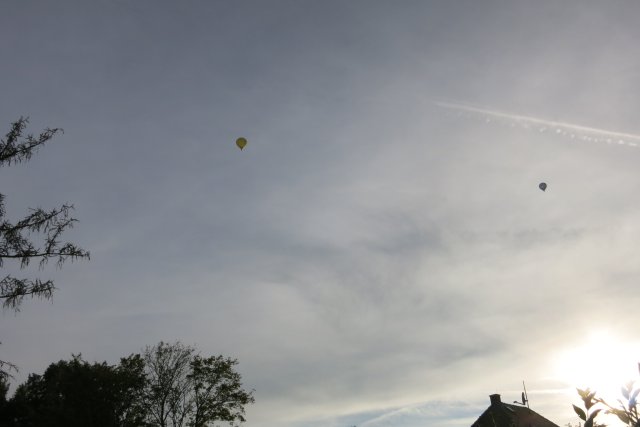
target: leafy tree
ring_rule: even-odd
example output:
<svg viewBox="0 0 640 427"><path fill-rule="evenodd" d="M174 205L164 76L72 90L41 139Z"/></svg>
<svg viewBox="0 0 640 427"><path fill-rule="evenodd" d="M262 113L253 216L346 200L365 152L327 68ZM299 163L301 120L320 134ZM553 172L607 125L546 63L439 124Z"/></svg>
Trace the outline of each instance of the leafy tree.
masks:
<svg viewBox="0 0 640 427"><path fill-rule="evenodd" d="M117 393L122 397L114 401L115 405L114 408L117 415L117 425L124 427L135 427L142 426L147 416L146 410L143 404L144 398L144 390L146 382L144 359L138 354L134 354L120 360L120 364L115 369L116 378L118 378L117 386Z"/></svg>
<svg viewBox="0 0 640 427"><path fill-rule="evenodd" d="M7 399L7 395L9 388L8 382L6 378L0 378L0 425L5 426L9 426L13 418L10 410L9 403Z"/></svg>
<svg viewBox="0 0 640 427"><path fill-rule="evenodd" d="M251 392L246 392L242 387L240 374L234 371L234 366L238 363L236 359L224 358L220 356L205 358L196 355L191 362L191 372L188 376L192 383L193 405L193 414L189 424L190 427L205 427L216 421L230 422L232 426L236 422L244 422L244 406L255 401Z"/></svg>
<svg viewBox="0 0 640 427"><path fill-rule="evenodd" d="M238 360L218 356L202 357L193 348L177 342L172 344L161 342L153 347L147 347L142 355L137 354L121 359L118 365L112 366L104 362L91 364L83 360L80 355L74 355L71 360L51 364L42 375L31 374L25 383L21 384L9 402L5 398L8 387L6 381L0 380L0 426L15 427L74 427L78 426L107 427L212 427L217 422L229 423L233 426L244 422L244 406L254 402L253 392L242 389L241 376L234 370Z"/></svg>
<svg viewBox="0 0 640 427"><path fill-rule="evenodd" d="M143 361L139 355L134 355L121 359L119 366L109 366L106 362L90 364L77 355L69 361L60 361L49 366L43 375L31 374L26 383L19 386L9 404L9 410L13 415L15 427L47 426L54 427L82 427L86 426L103 427L136 427L144 425L145 413L143 407L139 404L144 385Z"/></svg>
<svg viewBox="0 0 640 427"><path fill-rule="evenodd" d="M215 356L204 358L197 354L193 347L186 346L178 342L171 344L161 342L155 346L146 348L144 355L147 383L145 396L150 424L162 427L202 427L213 426L216 421L228 422L232 425L244 422L244 406L254 402L252 391L246 391L242 388L241 375L234 370L237 360Z"/></svg>
<svg viewBox="0 0 640 427"><path fill-rule="evenodd" d="M188 378L190 361L195 351L192 347L186 346L178 342L171 344L161 342L154 346L146 348L143 355L146 375L145 402L151 422L159 427L176 426L183 426L192 405L188 392L190 387L190 382Z"/></svg>
<svg viewBox="0 0 640 427"><path fill-rule="evenodd" d="M60 241L64 231L72 227L77 220L71 216L72 205L64 204L60 207L47 211L40 208L33 209L22 219L14 223L5 219L4 195L0 193L0 269L6 260L19 261L20 268L25 269L33 259L37 259L41 268L51 259L55 259L59 267L68 259L89 258L89 253L72 243ZM23 135L29 120L22 117L11 125L11 129L4 139L0 139L0 167L28 161L36 150L49 141L53 136L63 130L58 128L47 128L36 137L31 134ZM0 281L0 298L3 302L3 307L18 310L25 296L50 299L55 288L53 280L21 278L5 275ZM41 235L42 240L39 244L30 239L34 235Z"/></svg>
<svg viewBox="0 0 640 427"><path fill-rule="evenodd" d="M604 424L599 424L595 422L596 417L601 413L613 414L628 427L640 427L640 417L638 411L638 403L637 399L640 392L640 388L636 386L634 381L630 381L621 388L622 399L618 399L616 404L612 404L597 396L597 392L589 389L579 389L577 390L585 409L583 409L573 404L574 412L585 422L584 427L604 427Z"/></svg>

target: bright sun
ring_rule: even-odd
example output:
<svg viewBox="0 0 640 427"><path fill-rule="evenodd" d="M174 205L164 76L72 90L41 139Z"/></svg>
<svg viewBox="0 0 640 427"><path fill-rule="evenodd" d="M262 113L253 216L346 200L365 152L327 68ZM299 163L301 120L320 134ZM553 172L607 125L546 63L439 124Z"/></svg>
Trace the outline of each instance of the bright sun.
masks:
<svg viewBox="0 0 640 427"><path fill-rule="evenodd" d="M638 362L640 362L640 346L636 343L626 343L605 332L599 332L591 335L582 345L558 353L554 359L554 377L572 388L588 388L598 392L599 396L616 401L620 396L620 387L629 381L639 380L638 369Z"/></svg>

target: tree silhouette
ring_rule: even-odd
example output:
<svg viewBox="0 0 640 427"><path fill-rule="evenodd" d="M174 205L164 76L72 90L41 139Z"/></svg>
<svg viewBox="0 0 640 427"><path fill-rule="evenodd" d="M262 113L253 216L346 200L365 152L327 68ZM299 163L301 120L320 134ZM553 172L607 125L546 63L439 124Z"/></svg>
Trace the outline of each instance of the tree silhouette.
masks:
<svg viewBox="0 0 640 427"><path fill-rule="evenodd" d="M62 427L82 427L86 426L103 427L139 427L144 425L145 412L139 404L144 385L143 361L139 355L132 355L121 359L120 365L112 366L104 362L91 364L83 360L80 355L73 355L71 360L52 363L42 375L30 374L27 381L18 387L12 399L8 403L5 415L0 409L0 418L11 418L13 427L37 426Z"/></svg>
<svg viewBox="0 0 640 427"><path fill-rule="evenodd" d="M253 391L243 390L240 374L234 370L237 360L221 356L201 357L194 348L177 342L171 344L162 342L154 346L146 348L143 355L146 376L145 399L144 406L148 412L150 424L161 427L204 427L216 425L217 421L236 425L244 422L245 406L254 402Z"/></svg>
<svg viewBox="0 0 640 427"><path fill-rule="evenodd" d="M59 267L68 259L89 258L89 253L72 243L59 240L64 231L72 227L77 220L71 216L72 205L64 204L60 207L47 211L40 208L33 209L22 219L14 223L6 219L5 196L0 193L0 270L4 267L6 260L18 262L21 270L27 268L32 260L39 260L40 269L51 259L55 259ZM45 144L56 134L63 131L59 128L47 128L36 137L31 134L23 135L28 123L28 118L21 117L11 125L11 128L4 139L0 139L0 167L13 165L28 161L38 148ZM26 296L50 299L55 288L53 280L18 278L8 274L0 277L0 298L4 309L9 308L18 311L21 303ZM0 360L0 379L6 380L11 370L18 370L14 364ZM36 243L31 239L38 235L42 238Z"/></svg>
<svg viewBox="0 0 640 427"><path fill-rule="evenodd" d="M68 259L89 258L89 253L72 243L60 241L64 231L72 227L77 220L70 215L74 206L67 204L47 211L40 208L33 209L22 219L14 223L5 218L5 196L0 193L0 269L4 266L6 260L18 261L21 269L27 268L32 260L37 259L41 268L53 258L59 267ZM29 120L22 117L12 124L11 129L0 142L0 167L13 165L28 161L37 149L49 141L56 134L63 131L59 128L47 128L36 137L31 134L23 135ZM3 302L3 308L11 308L17 311L24 298L28 296L50 299L55 288L53 280L21 278L5 275L0 281L0 298ZM36 242L31 239L39 235L42 241Z"/></svg>

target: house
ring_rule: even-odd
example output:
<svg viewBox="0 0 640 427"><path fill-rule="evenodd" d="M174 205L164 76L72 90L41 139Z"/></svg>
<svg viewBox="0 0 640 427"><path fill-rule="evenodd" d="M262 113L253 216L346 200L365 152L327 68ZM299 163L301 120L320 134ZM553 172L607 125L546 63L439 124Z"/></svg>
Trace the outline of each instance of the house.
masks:
<svg viewBox="0 0 640 427"><path fill-rule="evenodd" d="M490 405L472 425L471 427L559 427L559 426L540 415L526 406L504 403L502 402L499 394L492 394L490 397Z"/></svg>

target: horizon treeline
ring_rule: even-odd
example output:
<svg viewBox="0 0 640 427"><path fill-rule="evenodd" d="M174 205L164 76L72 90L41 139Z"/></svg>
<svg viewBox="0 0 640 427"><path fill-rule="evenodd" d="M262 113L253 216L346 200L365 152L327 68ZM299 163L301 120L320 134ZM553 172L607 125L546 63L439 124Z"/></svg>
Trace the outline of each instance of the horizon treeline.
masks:
<svg viewBox="0 0 640 427"><path fill-rule="evenodd" d="M50 364L43 374L29 374L28 379L17 387L12 397L8 397L9 383L7 378L0 378L0 426L13 427L198 427L213 426L217 421L237 425L245 421L245 406L254 402L253 390L244 390L239 373L235 369L238 360L220 356L202 357L195 348L178 342L170 343L161 342L147 347L140 353L121 358L118 364L111 365L106 362L88 362L79 354Z"/></svg>

